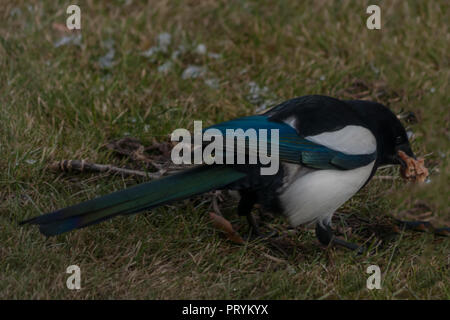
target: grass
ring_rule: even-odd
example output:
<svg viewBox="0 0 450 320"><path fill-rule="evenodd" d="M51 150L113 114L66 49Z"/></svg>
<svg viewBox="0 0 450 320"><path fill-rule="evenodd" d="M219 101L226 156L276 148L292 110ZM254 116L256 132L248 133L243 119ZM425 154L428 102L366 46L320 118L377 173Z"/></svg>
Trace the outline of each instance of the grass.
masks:
<svg viewBox="0 0 450 320"><path fill-rule="evenodd" d="M277 5L270 1L212 1L111 1L107 2L81 1L82 45L54 46L63 35L57 24L65 24L67 3L63 1L5 1L0 9L0 283L0 298L55 299L129 298L138 299L450 299L449 240L424 233L402 232L399 236L382 238L375 230L414 205L419 200L431 207L433 223L441 227L450 223L449 195L449 42L448 33L449 5L444 1L381 1L382 29L372 31L365 27L367 1L279 1ZM63 159L82 159L121 166L130 165L127 159L119 159L103 147L108 141L126 136L136 137L148 145L153 138L162 139L178 127L192 128L194 120L203 119L205 125L253 113L261 101L278 102L297 96L315 93L343 98L360 97L386 103L394 112L411 111L417 115L419 123L408 125L415 135L413 150L424 157L432 173L431 182L422 186L406 185L398 180L375 179L340 209L335 224L343 229L351 225L350 240L358 242L384 240L374 253L358 257L346 250L320 247L311 230L300 228L286 235L287 254L283 255L262 241L239 246L227 241L211 224L208 217L209 206L195 200L156 209L152 213L114 219L96 226L46 240L35 228L17 226L18 221L135 184L136 180L97 174L64 174L48 170L48 163ZM82 290L72 291L66 288L66 268L73 263L81 267ZM171 33L172 40L168 50L147 58L140 53L157 44L156 37L163 32ZM383 274L381 290L366 290L367 266L379 265ZM182 79L182 73L190 64L206 67L207 73L196 79ZM102 69L98 60L110 51L111 43L115 51L112 68ZM266 90L256 100L249 96L251 82ZM203 43L209 52L218 53L220 57L198 54L194 48ZM229 207L226 216L239 227L245 225ZM270 224L285 233L287 226L282 218ZM173 67L165 74L157 70L169 60ZM379 175L399 176L395 169L380 170ZM186 49L175 59L170 58L181 44ZM204 79L215 79L219 87L210 87Z"/></svg>

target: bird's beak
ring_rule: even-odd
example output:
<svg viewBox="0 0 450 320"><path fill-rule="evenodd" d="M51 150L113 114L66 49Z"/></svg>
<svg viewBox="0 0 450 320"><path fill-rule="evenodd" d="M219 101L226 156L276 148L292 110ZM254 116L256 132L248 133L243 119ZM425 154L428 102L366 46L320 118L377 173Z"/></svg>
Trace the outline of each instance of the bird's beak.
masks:
<svg viewBox="0 0 450 320"><path fill-rule="evenodd" d="M410 147L409 144L405 144L403 145L397 146L395 150L394 160L399 164L401 165L402 169L406 169L407 168L407 164L404 159L400 155L400 151L401 151L407 155L409 157L415 159L413 160L417 160L417 159Z"/></svg>

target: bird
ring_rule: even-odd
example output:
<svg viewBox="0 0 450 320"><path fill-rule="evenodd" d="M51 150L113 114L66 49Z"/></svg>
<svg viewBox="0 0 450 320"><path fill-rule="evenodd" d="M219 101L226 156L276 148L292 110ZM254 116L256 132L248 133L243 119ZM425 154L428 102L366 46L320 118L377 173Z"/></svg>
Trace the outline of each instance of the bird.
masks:
<svg viewBox="0 0 450 320"><path fill-rule="evenodd" d="M393 112L383 104L364 100L344 100L322 95L306 95L285 101L260 114L230 120L208 127L226 134L227 129L278 129L278 153L280 164L276 174L263 175L260 170L263 164L201 164L172 175L147 182L26 220L20 223L39 226L40 232L46 236L53 236L92 225L120 215L128 215L150 210L160 206L214 190L226 190L237 192L240 196L237 208L238 215L246 217L252 231L263 238L252 212L256 204L267 210L284 215L292 227L307 224L315 224L316 235L320 243L327 245L333 244L360 251L362 247L335 237L331 225L333 214L369 182L381 165L398 165L405 171L407 164L398 153L402 152L412 159L416 159L411 147L405 128Z"/></svg>

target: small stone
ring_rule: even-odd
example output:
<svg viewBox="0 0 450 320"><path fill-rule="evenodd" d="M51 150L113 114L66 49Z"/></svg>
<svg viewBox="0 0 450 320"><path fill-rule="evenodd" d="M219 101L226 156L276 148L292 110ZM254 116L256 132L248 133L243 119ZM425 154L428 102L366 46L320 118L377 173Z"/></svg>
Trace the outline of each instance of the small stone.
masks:
<svg viewBox="0 0 450 320"><path fill-rule="evenodd" d="M195 51L197 54L204 55L206 54L207 50L206 46L204 44L200 44L196 47Z"/></svg>
<svg viewBox="0 0 450 320"><path fill-rule="evenodd" d="M22 12L20 8L16 7L14 7L10 12L10 16L14 17L15 16L19 17L20 16L22 15Z"/></svg>
<svg viewBox="0 0 450 320"><path fill-rule="evenodd" d="M289 274L293 275L297 273L295 269L292 265L287 265L286 269Z"/></svg>
<svg viewBox="0 0 450 320"><path fill-rule="evenodd" d="M194 79L202 76L206 73L206 69L204 67L192 65L190 65L183 71L182 78L183 79Z"/></svg>
<svg viewBox="0 0 450 320"><path fill-rule="evenodd" d="M62 46L69 45L81 46L82 35L80 33L75 35L65 36L61 37L59 40L54 43L54 47L57 48Z"/></svg>
<svg viewBox="0 0 450 320"><path fill-rule="evenodd" d="M108 69L113 67L113 60L115 55L115 51L112 47L107 53L106 55L99 58L99 64L100 68L104 69Z"/></svg>
<svg viewBox="0 0 450 320"><path fill-rule="evenodd" d="M210 52L209 54L208 52L208 57L212 58L213 59L219 59L223 56L221 54Z"/></svg>
<svg viewBox="0 0 450 320"><path fill-rule="evenodd" d="M147 50L141 53L142 56L146 57L150 57L154 55L160 51L161 50L157 47L152 47Z"/></svg>
<svg viewBox="0 0 450 320"><path fill-rule="evenodd" d="M170 34L166 32L162 32L164 33L160 33L157 38L158 47L159 47L161 51L166 52L167 52L168 48L171 43L171 38L172 38L171 34Z"/></svg>
<svg viewBox="0 0 450 320"><path fill-rule="evenodd" d="M171 69L173 65L172 61L168 61L158 67L158 72L165 74L167 74Z"/></svg>
<svg viewBox="0 0 450 320"><path fill-rule="evenodd" d="M217 89L218 89L220 85L219 84L219 79L215 78L210 78L212 79L207 79L204 81L206 85L210 87L210 88Z"/></svg>

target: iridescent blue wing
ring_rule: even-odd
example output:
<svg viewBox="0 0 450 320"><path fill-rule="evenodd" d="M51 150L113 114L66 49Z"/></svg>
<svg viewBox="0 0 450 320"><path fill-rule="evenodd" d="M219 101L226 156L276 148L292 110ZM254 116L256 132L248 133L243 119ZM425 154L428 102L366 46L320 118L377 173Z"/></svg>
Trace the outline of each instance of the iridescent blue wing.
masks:
<svg viewBox="0 0 450 320"><path fill-rule="evenodd" d="M224 122L209 127L204 130L213 128L218 130L225 136L241 128L244 132L250 129L254 129L256 133L258 140L262 137L261 130L266 130L267 134L267 145L270 152L270 147L271 143L277 144L280 161L301 164L305 166L317 169L335 169L346 170L353 169L367 165L376 159L376 152L369 154L347 154L308 140L298 135L295 129L285 123L270 121L267 116L260 115L254 116L244 117ZM272 130L277 130L279 138L277 143Z"/></svg>

